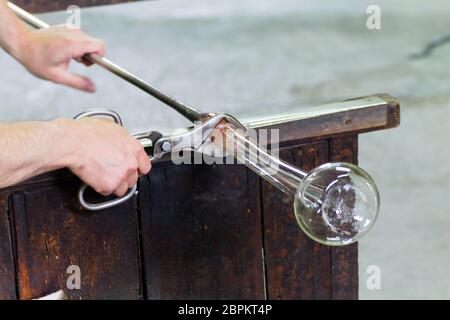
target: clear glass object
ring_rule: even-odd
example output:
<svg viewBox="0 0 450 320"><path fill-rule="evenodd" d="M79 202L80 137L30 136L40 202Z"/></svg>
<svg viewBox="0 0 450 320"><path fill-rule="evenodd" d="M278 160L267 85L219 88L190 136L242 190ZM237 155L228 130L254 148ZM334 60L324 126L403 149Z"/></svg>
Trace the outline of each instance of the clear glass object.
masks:
<svg viewBox="0 0 450 320"><path fill-rule="evenodd" d="M350 163L328 163L320 166L307 173L271 155L257 144L254 140L250 139L245 131L236 128L228 122L219 128L226 141L226 152L232 155L240 162L282 191L293 198L295 217L302 230L314 240L326 245L339 246L354 243L367 233L374 223L377 217L379 209L379 195L376 185L372 179L364 170Z"/></svg>

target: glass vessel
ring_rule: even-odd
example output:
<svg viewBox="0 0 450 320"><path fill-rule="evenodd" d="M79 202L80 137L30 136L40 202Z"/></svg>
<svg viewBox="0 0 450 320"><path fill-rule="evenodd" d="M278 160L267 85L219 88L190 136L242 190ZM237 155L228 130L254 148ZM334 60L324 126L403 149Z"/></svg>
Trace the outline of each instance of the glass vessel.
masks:
<svg viewBox="0 0 450 320"><path fill-rule="evenodd" d="M225 148L227 153L233 155L237 160L292 198L295 216L302 230L314 240L323 244L334 246L347 245L357 241L368 232L373 225L377 217L379 209L379 195L376 185L372 179L364 170L350 163L328 163L315 168L309 172L303 171L273 156L251 139L246 131L236 128L230 122L217 127L225 138Z"/></svg>

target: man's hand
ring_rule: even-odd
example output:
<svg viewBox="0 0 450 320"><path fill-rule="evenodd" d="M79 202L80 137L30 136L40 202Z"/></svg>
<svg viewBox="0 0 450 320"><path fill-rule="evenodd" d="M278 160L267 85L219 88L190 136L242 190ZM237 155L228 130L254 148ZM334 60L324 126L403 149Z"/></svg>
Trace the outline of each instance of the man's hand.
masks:
<svg viewBox="0 0 450 320"><path fill-rule="evenodd" d="M119 196L123 196L129 188L133 187L137 182L139 175L149 173L151 166L148 156L139 142L128 134L126 130L120 126L110 121L91 118L76 120L63 120L65 128L66 139L70 139L73 150L67 167L100 194L107 195L113 193Z"/></svg>
<svg viewBox="0 0 450 320"><path fill-rule="evenodd" d="M21 21L7 6L5 0L0 0L0 46L21 63L32 73L40 78L52 81L59 84L63 84L74 88L90 92L95 91L95 86L91 80L83 76L72 74L68 69L70 61L74 58L89 65L89 63L80 60L85 54L94 53L102 56L105 52L105 44L100 40L89 37L78 29L65 26L57 26L47 29L30 31L27 25Z"/></svg>
<svg viewBox="0 0 450 320"><path fill-rule="evenodd" d="M31 73L40 78L52 81L59 84L63 84L81 90L91 92L95 92L95 86L89 78L74 74L68 70L69 64L73 58L80 61L85 54L94 53L103 56L105 53L105 46L102 41L88 36L76 28L69 28L65 26L57 26L46 29L24 32L18 40L17 50L11 54L26 67ZM81 61L89 66L91 64L86 61Z"/></svg>
<svg viewBox="0 0 450 320"><path fill-rule="evenodd" d="M99 193L106 195L113 193L119 196L124 195L128 189L135 185L140 174L145 174L149 172L151 165L148 157L140 143L128 134L124 128L110 121L91 118L86 118L81 120L61 119L45 122L0 123L0 149L9 151L3 152L0 158L0 188L16 184L30 177L49 171L61 168L68 168Z"/></svg>

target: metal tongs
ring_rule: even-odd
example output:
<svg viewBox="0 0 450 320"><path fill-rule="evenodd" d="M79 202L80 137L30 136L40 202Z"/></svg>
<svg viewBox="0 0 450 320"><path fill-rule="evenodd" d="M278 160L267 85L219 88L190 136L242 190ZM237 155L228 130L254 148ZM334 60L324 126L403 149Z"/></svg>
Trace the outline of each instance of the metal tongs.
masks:
<svg viewBox="0 0 450 320"><path fill-rule="evenodd" d="M182 151L190 151L206 153L210 155L218 150L214 146L208 148L214 141L214 130L219 123L227 122L233 124L236 128L245 129L239 121L230 115L224 114L211 114L209 119L198 123L183 133L164 136L160 133L156 131L150 131L133 135L143 146L146 150L151 162L161 159L166 154L178 153ZM83 183L79 190L78 195L79 202L86 210L96 211L106 209L120 204L125 202L137 194L137 184L128 190L124 196L100 203L91 203L85 200L85 192L88 186ZM109 117L114 120L117 124L122 125L121 117L115 111L104 109L95 109L81 113L74 118L79 119L87 117Z"/></svg>
<svg viewBox="0 0 450 320"><path fill-rule="evenodd" d="M237 128L246 129L237 119L229 115L213 113L204 113L193 107L179 101L153 87L141 79L112 62L106 58L93 54L86 54L83 59L96 64L116 75L135 86L144 91L173 109L192 122L198 123L186 133L177 135L163 136L159 133L154 131L139 134L134 136L137 139L146 147L150 147L150 161L160 159L164 154L186 150L199 151L206 143L210 142L212 129L218 124L223 121L231 123ZM85 200L84 195L87 185L83 184L79 190L78 197L80 203L86 210L100 210L112 207L122 203L126 201L135 195L137 191L137 185L132 188L122 197L101 203L89 203ZM31 14L10 2L6 2L10 9L20 18L31 26L37 29L46 29L51 26ZM76 116L75 119L79 119L85 117L96 116L111 117L117 124L122 125L121 117L114 111L101 109L84 112Z"/></svg>

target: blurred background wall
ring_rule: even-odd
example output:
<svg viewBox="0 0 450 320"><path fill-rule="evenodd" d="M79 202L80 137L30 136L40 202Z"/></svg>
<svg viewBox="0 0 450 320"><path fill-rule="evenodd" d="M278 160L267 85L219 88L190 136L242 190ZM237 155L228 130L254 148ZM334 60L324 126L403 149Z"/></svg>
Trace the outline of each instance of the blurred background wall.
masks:
<svg viewBox="0 0 450 320"><path fill-rule="evenodd" d="M295 0L166 0L82 9L82 30L107 41L108 57L166 92L204 110L229 112L241 117L276 114L280 112L300 111L305 107L385 91L401 100L402 123L399 129L360 135L360 165L373 176L381 191L382 206L379 220L370 234L360 242L360 297L364 299L392 298L450 298L450 209L446 202L450 189L450 68L449 64L450 44L438 49L429 57L418 60L409 60L408 55L417 51L435 36L450 32L450 1L388 0L303 1ZM6 54L0 54L0 121L40 120L58 117L71 117L89 107L109 107L121 113L130 132L152 129L164 130L189 125L185 120L153 99L98 68L86 68L73 64L74 71L92 76L99 89L93 96L36 79ZM366 8L373 3L381 8L381 30L369 30L366 26ZM379 265L382 277L380 290L369 290L366 285L369 265ZM67 17L65 12L41 15L52 24L64 23Z"/></svg>

